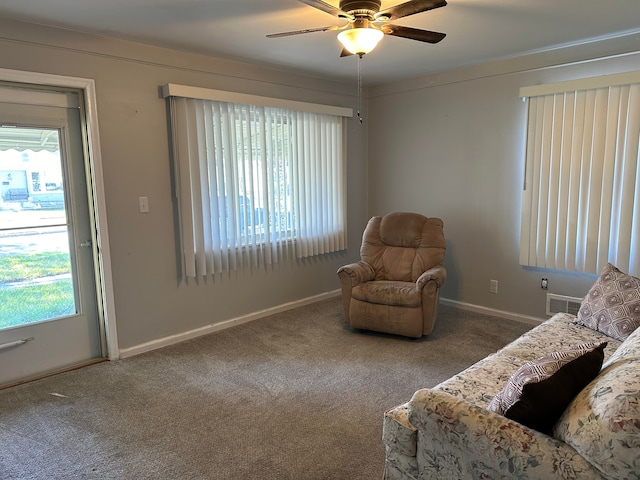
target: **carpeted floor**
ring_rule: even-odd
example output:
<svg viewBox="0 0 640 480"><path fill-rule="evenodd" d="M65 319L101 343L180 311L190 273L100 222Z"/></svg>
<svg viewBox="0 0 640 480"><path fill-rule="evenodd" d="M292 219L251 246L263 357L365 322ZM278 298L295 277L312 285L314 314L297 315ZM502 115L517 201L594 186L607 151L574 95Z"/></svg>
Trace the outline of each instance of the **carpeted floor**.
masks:
<svg viewBox="0 0 640 480"><path fill-rule="evenodd" d="M383 411L408 400L416 389L435 385L496 350L532 327L528 324L486 316L442 306L433 335L419 340L355 331L344 324L339 298L333 298L121 361L103 363L0 391L0 479L154 479L367 480L381 478L385 453L381 438Z"/></svg>

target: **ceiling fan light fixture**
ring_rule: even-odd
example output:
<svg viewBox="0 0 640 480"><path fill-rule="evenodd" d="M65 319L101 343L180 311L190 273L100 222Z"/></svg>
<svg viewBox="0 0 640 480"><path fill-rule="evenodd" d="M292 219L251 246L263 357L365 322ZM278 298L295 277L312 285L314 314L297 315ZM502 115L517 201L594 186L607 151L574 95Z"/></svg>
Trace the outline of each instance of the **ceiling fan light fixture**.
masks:
<svg viewBox="0 0 640 480"><path fill-rule="evenodd" d="M344 47L347 50L353 54L362 55L366 54L372 51L383 37L384 33L380 30L372 28L351 28L353 29L345 30L338 34L338 39Z"/></svg>

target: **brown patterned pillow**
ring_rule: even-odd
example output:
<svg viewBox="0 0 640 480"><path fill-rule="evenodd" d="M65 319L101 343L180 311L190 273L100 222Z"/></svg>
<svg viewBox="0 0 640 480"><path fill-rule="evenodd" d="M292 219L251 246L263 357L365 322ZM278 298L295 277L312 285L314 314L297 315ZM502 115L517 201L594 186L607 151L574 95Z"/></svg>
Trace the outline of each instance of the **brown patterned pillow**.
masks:
<svg viewBox="0 0 640 480"><path fill-rule="evenodd" d="M486 409L548 434L554 424L574 397L592 380L599 374L604 357L604 349L607 343L600 344L586 343L565 351L555 352L526 363L515 372L501 391L492 400Z"/></svg>
<svg viewBox="0 0 640 480"><path fill-rule="evenodd" d="M602 271L599 277L582 301L577 317L576 323L583 325L617 339L623 342L640 324L640 279L622 272L609 262Z"/></svg>

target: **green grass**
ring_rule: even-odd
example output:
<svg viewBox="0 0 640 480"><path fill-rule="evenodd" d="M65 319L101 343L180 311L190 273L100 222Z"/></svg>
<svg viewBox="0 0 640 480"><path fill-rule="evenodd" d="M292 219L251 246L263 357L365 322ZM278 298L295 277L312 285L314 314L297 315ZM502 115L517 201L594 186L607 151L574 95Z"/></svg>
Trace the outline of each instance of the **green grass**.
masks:
<svg viewBox="0 0 640 480"><path fill-rule="evenodd" d="M9 285L13 282L27 281L54 275L70 273L70 261L68 253L52 252L23 254L0 256L0 329L69 315L75 313L75 303L72 279L68 278L52 282L33 285Z"/></svg>
<svg viewBox="0 0 640 480"><path fill-rule="evenodd" d="M22 254L16 254L0 256L0 283L30 280L47 276L68 273L71 271L69 254L58 252L42 252L44 253Z"/></svg>
<svg viewBox="0 0 640 480"><path fill-rule="evenodd" d="M0 329L69 315L75 313L75 303L72 280L67 279L45 284L5 288L0 288Z"/></svg>

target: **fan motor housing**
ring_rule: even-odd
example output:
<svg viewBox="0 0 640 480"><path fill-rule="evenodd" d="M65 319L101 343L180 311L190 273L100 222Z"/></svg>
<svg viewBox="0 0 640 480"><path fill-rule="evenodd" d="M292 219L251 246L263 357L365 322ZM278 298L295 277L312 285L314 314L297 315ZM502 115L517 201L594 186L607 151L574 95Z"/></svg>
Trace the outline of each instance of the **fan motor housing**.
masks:
<svg viewBox="0 0 640 480"><path fill-rule="evenodd" d="M339 6L341 10L348 13L353 11L360 10L370 11L376 13L380 10L381 4L381 0L341 0Z"/></svg>

